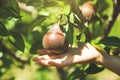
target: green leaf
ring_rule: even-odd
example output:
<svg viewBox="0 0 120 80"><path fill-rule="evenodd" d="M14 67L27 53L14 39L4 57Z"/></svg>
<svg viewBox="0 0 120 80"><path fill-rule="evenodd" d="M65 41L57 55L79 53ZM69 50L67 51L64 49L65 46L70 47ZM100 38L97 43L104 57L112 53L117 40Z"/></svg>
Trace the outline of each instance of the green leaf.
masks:
<svg viewBox="0 0 120 80"><path fill-rule="evenodd" d="M44 5L42 3L45 1L41 0L36 0L32 1L34 0L29 0L27 3L27 5L32 6L39 6L40 7Z"/></svg>
<svg viewBox="0 0 120 80"><path fill-rule="evenodd" d="M14 17L15 18L20 18L20 15L16 13L14 9L12 8L8 8L2 7L4 8L0 8L0 18L4 18L9 19Z"/></svg>
<svg viewBox="0 0 120 80"><path fill-rule="evenodd" d="M9 0L8 2L14 11L15 13L19 15L20 11L20 9L16 0Z"/></svg>
<svg viewBox="0 0 120 80"><path fill-rule="evenodd" d="M5 0L5 1L1 3L0 10L0 17L3 18L12 18L12 17L16 18L20 18L20 9L16 0Z"/></svg>
<svg viewBox="0 0 120 80"><path fill-rule="evenodd" d="M74 23L78 25L77 27L78 27L81 32L83 32L85 28L83 24L82 24L76 15L74 15Z"/></svg>
<svg viewBox="0 0 120 80"><path fill-rule="evenodd" d="M42 41L40 40L36 40L38 41L35 41L32 45L30 49L30 53L37 53L35 52L39 49L42 49L43 48L42 45Z"/></svg>
<svg viewBox="0 0 120 80"><path fill-rule="evenodd" d="M94 37L96 38L100 36L102 34L103 34L105 26L103 24L102 25L100 21L96 21L95 26L94 25L92 29Z"/></svg>
<svg viewBox="0 0 120 80"><path fill-rule="evenodd" d="M120 47L120 39L116 37L107 37L105 38L99 41L101 42L98 42L108 46L116 46Z"/></svg>
<svg viewBox="0 0 120 80"><path fill-rule="evenodd" d="M24 52L25 46L25 45L24 41L22 37L19 33L15 32L11 32L11 36L9 38L10 43L11 42L13 46L17 48L19 50L23 52Z"/></svg>
<svg viewBox="0 0 120 80"><path fill-rule="evenodd" d="M9 32L2 22L0 22L0 35L3 36L9 36L11 34Z"/></svg>
<svg viewBox="0 0 120 80"><path fill-rule="evenodd" d="M80 22L79 18L75 15L74 16L74 23L78 24L79 26L80 24Z"/></svg>
<svg viewBox="0 0 120 80"><path fill-rule="evenodd" d="M69 26L67 33L66 31L66 38L69 44L70 43L72 46L73 42L73 36L74 30L72 25L70 23Z"/></svg>
<svg viewBox="0 0 120 80"><path fill-rule="evenodd" d="M99 67L95 64L90 64L90 65L86 70L87 73L90 74L94 74L100 72L104 70L104 67Z"/></svg>
<svg viewBox="0 0 120 80"><path fill-rule="evenodd" d="M111 48L110 53L114 54L115 55L119 55L120 53L120 48L116 47L118 48Z"/></svg>
<svg viewBox="0 0 120 80"><path fill-rule="evenodd" d="M39 16L34 20L31 22L29 29L29 33L31 33L34 27L35 27L45 20L46 18L46 16L43 16L41 15Z"/></svg>
<svg viewBox="0 0 120 80"><path fill-rule="evenodd" d="M0 18L7 18L11 17L11 15L6 9L2 8L0 8Z"/></svg>
<svg viewBox="0 0 120 80"><path fill-rule="evenodd" d="M18 18L20 19L21 17L18 11L17 11L13 8L8 8L8 11L11 15L11 17Z"/></svg>
<svg viewBox="0 0 120 80"><path fill-rule="evenodd" d="M45 7L49 7L57 5L57 1L56 3L57 0L29 0L27 3L27 5L34 6L41 8Z"/></svg>
<svg viewBox="0 0 120 80"><path fill-rule="evenodd" d="M78 67L69 75L68 80L72 80L79 79L84 80L84 79L87 75L83 69L80 69L80 67Z"/></svg>

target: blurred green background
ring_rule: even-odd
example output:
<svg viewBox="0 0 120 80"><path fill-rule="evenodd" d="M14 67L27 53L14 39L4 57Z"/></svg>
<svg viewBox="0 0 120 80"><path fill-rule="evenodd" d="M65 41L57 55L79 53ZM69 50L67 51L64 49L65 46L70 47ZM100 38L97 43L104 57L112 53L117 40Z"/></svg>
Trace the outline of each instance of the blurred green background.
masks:
<svg viewBox="0 0 120 80"><path fill-rule="evenodd" d="M51 25L59 21L62 14L61 24L65 24L66 23L68 19L67 20L68 15L70 17L69 21L78 24L80 23L75 19L74 15L75 15L71 10L70 6L66 1L62 0L0 0L0 80L63 80L61 79L70 80L120 80L120 77L114 73L105 68L105 69L95 72L94 73L94 68L92 68L94 74L90 74L90 72L86 73L86 68L87 70L90 65L91 64L78 64L62 68L50 67L41 66L32 61L33 56L37 56L40 54L37 54L36 50L39 49L43 48L42 45L42 39L47 30L51 27ZM112 18L114 7L114 5L113 0L91 0L95 6L96 8L96 12L97 18L89 23L88 27L92 34L93 34L93 38L90 42L93 44L95 44L104 36L104 32ZM65 31L68 41L69 39L70 44L76 46L77 41L75 37L82 33L77 29L74 29L68 26L69 22L65 26ZM107 36L105 37L114 37L120 40L120 15L118 15L116 20L114 22L111 30ZM80 5L89 0L76 0L76 2ZM109 53L111 49L115 48L119 48L120 46L114 47L115 46L109 47L107 45L107 49ZM84 32L81 37L80 41L85 42L86 37L84 36ZM63 71L62 74L59 70ZM118 0L114 0L118 2L120 1ZM107 41L110 43L112 42ZM69 25L72 26L74 25Z"/></svg>

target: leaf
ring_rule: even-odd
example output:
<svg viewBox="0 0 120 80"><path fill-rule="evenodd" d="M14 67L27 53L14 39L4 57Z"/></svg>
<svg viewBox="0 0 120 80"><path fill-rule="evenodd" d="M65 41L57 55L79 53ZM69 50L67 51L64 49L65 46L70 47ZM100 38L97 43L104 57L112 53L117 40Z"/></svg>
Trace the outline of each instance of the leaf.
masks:
<svg viewBox="0 0 120 80"><path fill-rule="evenodd" d="M57 4L56 0L29 0L27 3L27 5L34 6L41 8L45 7L43 8L48 7L49 7L57 5Z"/></svg>
<svg viewBox="0 0 120 80"><path fill-rule="evenodd" d="M35 27L45 20L46 18L46 16L43 16L41 15L39 16L34 20L31 22L29 30L29 33L31 33L34 27Z"/></svg>
<svg viewBox="0 0 120 80"><path fill-rule="evenodd" d="M8 11L11 15L11 17L18 18L20 19L21 17L17 11L14 11L16 10L12 8L8 8Z"/></svg>
<svg viewBox="0 0 120 80"><path fill-rule="evenodd" d="M12 17L16 18L20 18L20 9L16 0L5 0L5 1L1 3L0 10L0 17L3 18L12 18Z"/></svg>
<svg viewBox="0 0 120 80"><path fill-rule="evenodd" d="M19 15L20 11L20 9L16 0L9 0L8 2L11 6L15 13Z"/></svg>
<svg viewBox="0 0 120 80"><path fill-rule="evenodd" d="M67 33L66 31L66 38L69 44L70 43L72 46L73 42L73 36L74 30L72 25L70 23L69 26Z"/></svg>
<svg viewBox="0 0 120 80"><path fill-rule="evenodd" d="M93 25L92 31L93 29L93 33L96 38L102 34L104 30L105 26L98 21L97 20L94 27Z"/></svg>
<svg viewBox="0 0 120 80"><path fill-rule="evenodd" d="M43 42L40 40L36 40L38 41L35 41L32 45L30 49L30 53L37 53L35 52L39 49L42 49L43 48L41 43Z"/></svg>
<svg viewBox="0 0 120 80"><path fill-rule="evenodd" d="M120 53L120 48L116 47L118 48L111 48L110 53L114 54L115 55L119 55Z"/></svg>
<svg viewBox="0 0 120 80"><path fill-rule="evenodd" d="M80 69L80 67L78 67L69 75L68 80L71 80L80 79L84 80L84 79L87 75L83 69Z"/></svg>
<svg viewBox="0 0 120 80"><path fill-rule="evenodd" d="M120 39L116 37L107 37L105 38L99 41L101 42L98 42L108 46L116 46L120 47Z"/></svg>
<svg viewBox="0 0 120 80"><path fill-rule="evenodd" d="M74 23L78 24L79 26L80 24L80 22L79 18L75 15L74 16Z"/></svg>
<svg viewBox="0 0 120 80"><path fill-rule="evenodd" d="M99 67L95 64L90 64L90 65L86 70L87 73L90 74L94 74L100 72L104 70L104 67Z"/></svg>
<svg viewBox="0 0 120 80"><path fill-rule="evenodd" d="M22 37L19 33L15 32L11 32L11 36L9 38L10 43L11 42L13 46L17 48L19 50L23 52L24 52L25 46L25 45L24 41Z"/></svg>
<svg viewBox="0 0 120 80"><path fill-rule="evenodd" d="M11 34L9 32L2 22L0 22L0 35L3 36L9 36Z"/></svg>
<svg viewBox="0 0 120 80"><path fill-rule="evenodd" d="M39 6L43 5L42 2L43 4L43 0L29 0L27 3L28 6Z"/></svg>
<svg viewBox="0 0 120 80"><path fill-rule="evenodd" d="M10 18L11 16L10 12L7 11L9 10L2 8L0 8L0 18Z"/></svg>
<svg viewBox="0 0 120 80"><path fill-rule="evenodd" d="M81 22L80 22L79 18L75 15L74 16L74 23L77 24L80 31L81 31L82 33L85 28Z"/></svg>

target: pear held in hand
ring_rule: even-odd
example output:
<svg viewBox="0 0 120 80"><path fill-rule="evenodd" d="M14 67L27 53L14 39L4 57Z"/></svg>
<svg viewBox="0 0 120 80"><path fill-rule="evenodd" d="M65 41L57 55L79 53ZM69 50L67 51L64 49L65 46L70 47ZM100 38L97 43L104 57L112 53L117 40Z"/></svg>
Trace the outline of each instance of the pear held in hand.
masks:
<svg viewBox="0 0 120 80"><path fill-rule="evenodd" d="M60 54L66 52L67 52L68 48L68 44L65 38L65 36L61 29L60 25L57 23L51 26L51 27L45 35L44 35L42 43L44 48L45 49L46 49L49 54Z"/></svg>

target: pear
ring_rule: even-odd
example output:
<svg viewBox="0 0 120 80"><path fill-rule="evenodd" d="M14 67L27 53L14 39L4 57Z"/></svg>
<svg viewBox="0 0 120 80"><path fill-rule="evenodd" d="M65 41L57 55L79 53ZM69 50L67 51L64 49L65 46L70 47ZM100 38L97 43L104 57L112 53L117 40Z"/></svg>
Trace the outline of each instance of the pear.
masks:
<svg viewBox="0 0 120 80"><path fill-rule="evenodd" d="M54 23L44 36L43 38L42 45L43 43L43 48L46 49L49 54L63 54L61 53L67 52L68 48L68 44L66 40L65 36L62 30L60 25L57 23L55 25Z"/></svg>
<svg viewBox="0 0 120 80"><path fill-rule="evenodd" d="M84 17L86 20L90 20L91 18L95 16L95 8L92 2L90 1L88 1L84 3L80 8Z"/></svg>

